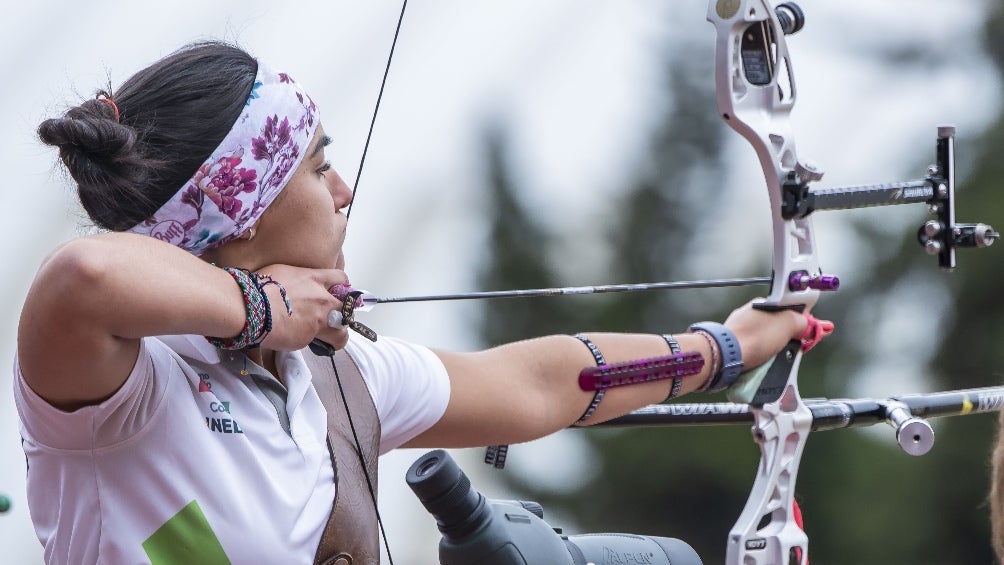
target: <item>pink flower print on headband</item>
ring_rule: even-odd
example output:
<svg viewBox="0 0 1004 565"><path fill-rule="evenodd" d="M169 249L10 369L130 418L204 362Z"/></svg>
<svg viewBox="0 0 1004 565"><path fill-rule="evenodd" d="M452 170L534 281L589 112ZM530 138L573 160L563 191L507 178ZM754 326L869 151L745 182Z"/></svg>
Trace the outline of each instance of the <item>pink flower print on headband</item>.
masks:
<svg viewBox="0 0 1004 565"><path fill-rule="evenodd" d="M256 160L266 160L275 167L265 181L263 190L278 189L283 180L289 173L294 164L299 162L299 147L292 139L288 118L284 117L280 123L277 115L266 118L266 123L261 136L252 139L252 154Z"/></svg>
<svg viewBox="0 0 1004 565"><path fill-rule="evenodd" d="M242 207L242 201L236 197L242 193L250 193L256 190L256 184L257 170L240 167L243 149L239 149L230 155L222 157L212 164L204 164L194 175L192 181L195 186L209 197L219 210L231 218L236 220Z"/></svg>
<svg viewBox="0 0 1004 565"><path fill-rule="evenodd" d="M275 73L259 62L258 72L244 110L224 139L188 182L151 217L129 230L165 241L198 255L226 243L239 236L258 219L288 182L302 159L318 124L317 107L307 94L286 73Z"/></svg>

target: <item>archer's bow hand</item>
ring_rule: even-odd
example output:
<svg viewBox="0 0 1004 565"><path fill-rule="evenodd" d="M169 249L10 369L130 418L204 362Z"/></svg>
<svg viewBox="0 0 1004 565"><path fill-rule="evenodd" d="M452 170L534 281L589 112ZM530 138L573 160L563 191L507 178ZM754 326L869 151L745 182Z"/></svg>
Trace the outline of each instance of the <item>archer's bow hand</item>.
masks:
<svg viewBox="0 0 1004 565"><path fill-rule="evenodd" d="M724 324L735 334L740 344L744 366L747 371L760 366L771 360L792 340L800 340L810 324L805 316L792 310L768 311L753 308L752 301L731 312Z"/></svg>

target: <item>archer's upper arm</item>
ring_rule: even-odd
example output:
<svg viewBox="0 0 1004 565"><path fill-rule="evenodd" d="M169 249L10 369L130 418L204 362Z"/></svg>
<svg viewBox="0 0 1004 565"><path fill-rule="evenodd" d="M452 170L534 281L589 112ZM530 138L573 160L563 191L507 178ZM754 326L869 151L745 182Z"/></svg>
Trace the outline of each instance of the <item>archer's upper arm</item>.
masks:
<svg viewBox="0 0 1004 565"><path fill-rule="evenodd" d="M18 361L26 383L42 398L59 408L71 409L103 400L119 388L132 369L139 347L139 340L118 338L104 328L100 309L116 307L114 297L100 297L101 263L95 250L78 240L61 246L44 261L31 286L21 313L18 331Z"/></svg>
<svg viewBox="0 0 1004 565"><path fill-rule="evenodd" d="M112 233L75 239L54 251L43 263L30 289L23 308L18 331L18 357L25 380L37 394L58 407L72 407L99 402L119 388L131 372L139 350L140 337L185 334L228 336L239 334L246 317L241 291L229 274L176 247L143 235Z"/></svg>

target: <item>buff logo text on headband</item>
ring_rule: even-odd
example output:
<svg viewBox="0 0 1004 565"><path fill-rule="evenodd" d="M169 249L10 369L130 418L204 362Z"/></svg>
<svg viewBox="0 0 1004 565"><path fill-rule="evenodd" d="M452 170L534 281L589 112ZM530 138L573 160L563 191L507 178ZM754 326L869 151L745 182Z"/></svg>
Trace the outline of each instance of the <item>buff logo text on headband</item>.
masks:
<svg viewBox="0 0 1004 565"><path fill-rule="evenodd" d="M300 163L318 124L318 110L307 94L286 74L273 71L260 62L255 81L243 111L225 138L189 181L151 217L128 230L165 241L197 255L235 239L255 223L287 183Z"/></svg>

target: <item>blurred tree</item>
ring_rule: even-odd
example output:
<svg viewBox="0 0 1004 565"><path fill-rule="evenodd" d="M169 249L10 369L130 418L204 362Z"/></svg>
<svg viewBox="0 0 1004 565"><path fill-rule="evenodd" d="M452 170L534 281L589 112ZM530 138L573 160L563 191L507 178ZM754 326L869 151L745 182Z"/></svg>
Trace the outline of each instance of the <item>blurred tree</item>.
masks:
<svg viewBox="0 0 1004 565"><path fill-rule="evenodd" d="M554 247L553 238L517 201L518 190L507 161L505 133L497 124L487 127L486 149L489 195L485 200L488 204L492 220L490 232L491 252L485 255L478 279L479 289L510 289L560 286L559 281L550 264L550 255ZM495 344L536 335L570 332L576 321L576 311L560 296L529 300L507 299L487 302L483 323L480 332L485 343Z"/></svg>
<svg viewBox="0 0 1004 565"><path fill-rule="evenodd" d="M920 460L910 458L895 447L886 429L879 442L861 430L815 434L809 439L799 475L799 498L806 513L812 560L816 563L897 564L966 564L991 562L985 492L988 486L987 457L994 431L992 417L946 419L938 424L937 448ZM504 478L526 497L576 518L578 531L617 531L678 537L693 545L707 564L723 562L726 536L747 498L759 453L744 427L576 431L591 445L592 480L574 493L552 493L508 472ZM694 278L687 254L711 228L730 193L724 186L723 146L732 135L717 117L709 62L686 53L667 61L668 103L652 136L650 153L601 220L583 221L581 225L610 225L604 245L616 251L600 272L615 273L620 282ZM920 252L913 233L908 233L886 260L877 261L870 278L840 292L842 308L822 306L820 314L847 328L865 311L880 319L882 304L895 304L903 285L919 278L949 299L953 311L942 327L930 328L931 347L938 350L929 370L939 378L938 388L966 388L1000 383L994 368L1002 366L1004 325L994 323L995 282L1003 277L1004 264L985 252L971 256L963 250L958 272L948 278L935 274L934 260ZM541 334L587 330L655 332L680 331L694 318L723 319L728 310L753 296L742 290L701 290L586 297L486 302L482 333L489 344ZM488 169L493 191L492 251L484 256L482 288L521 288L584 283L562 280L553 266L562 262L553 237L521 204L511 176L503 131L492 127L487 138ZM846 397L848 378L883 353L874 341L838 332L804 361L799 376L803 396ZM998 223L1004 202L994 194L1004 163L996 154L1004 144L1004 119L999 118L982 139L960 143L960 151L979 150L972 171L960 171L958 218ZM999 6L986 26L986 50L1004 68L1004 24ZM861 219L854 224L864 248L890 248L889 237ZM769 265L767 249L752 264ZM717 401L721 398L694 396L686 401ZM748 253L739 241L729 254ZM759 275L763 272L729 272L726 276Z"/></svg>
<svg viewBox="0 0 1004 565"><path fill-rule="evenodd" d="M723 555L724 536L746 497L750 472L756 462L756 450L743 429L703 429L672 431L595 431L583 432L593 448L592 464L599 472L582 491L564 496L540 491L511 474L506 476L530 497L574 515L582 531L618 530L664 536L669 532L690 542L705 556ZM687 248L707 230L707 221L724 197L721 156L725 130L718 122L712 87L708 81L710 62L695 58L682 58L672 64L668 78L674 95L654 136L649 158L638 168L644 172L603 211L604 217L582 225L608 226L603 246L616 251L602 272L615 273L620 280L607 282L674 280L686 277ZM656 332L683 331L695 309L708 319L724 318L720 304L734 305L753 296L726 298L736 291L688 291L488 302L482 333L489 344L549 332L573 333L582 330ZM558 261L547 256L549 234L520 206L507 168L505 147L497 130L488 135L489 176L493 186L493 253L486 257L481 283L487 288L525 288L560 284L551 266ZM700 519L694 519L693 508L702 508ZM708 454L708 445L716 446L715 454ZM695 301L710 307L695 308Z"/></svg>
<svg viewBox="0 0 1004 565"><path fill-rule="evenodd" d="M842 432L813 435L807 447L799 482L809 516L810 553L826 562L941 564L992 563L986 493L989 487L988 455L996 431L992 416L941 419L934 423L939 437L933 450L917 461L882 443L871 442L860 432ZM904 233L898 251L876 264L869 279L858 281L857 288L841 297L841 302L875 310L875 324L882 323L883 304L893 305L903 300L903 288L923 288L922 299L934 304L948 301L948 310L939 325L923 329L935 353L927 370L935 379L936 389L954 389L1002 385L1001 368L1004 364L1004 327L995 317L1000 301L996 283L1004 274L1004 262L997 258L1000 249L959 252L959 268L949 276L936 271L934 258L919 252L915 232ZM966 170L957 170L957 220L980 221L1003 227L1004 201L999 196L1004 163L998 155L1004 146L1004 115L987 118L991 124L979 138L968 137L961 131L957 143L958 163L966 163ZM984 46L998 67L1004 70L1004 11L995 3L984 28ZM873 338L850 343L840 350L845 358L832 363L854 371L856 367L847 367L846 356L859 358L859 366L883 355ZM875 246L889 246L887 235L871 234ZM870 229L862 223L858 232L867 235Z"/></svg>

